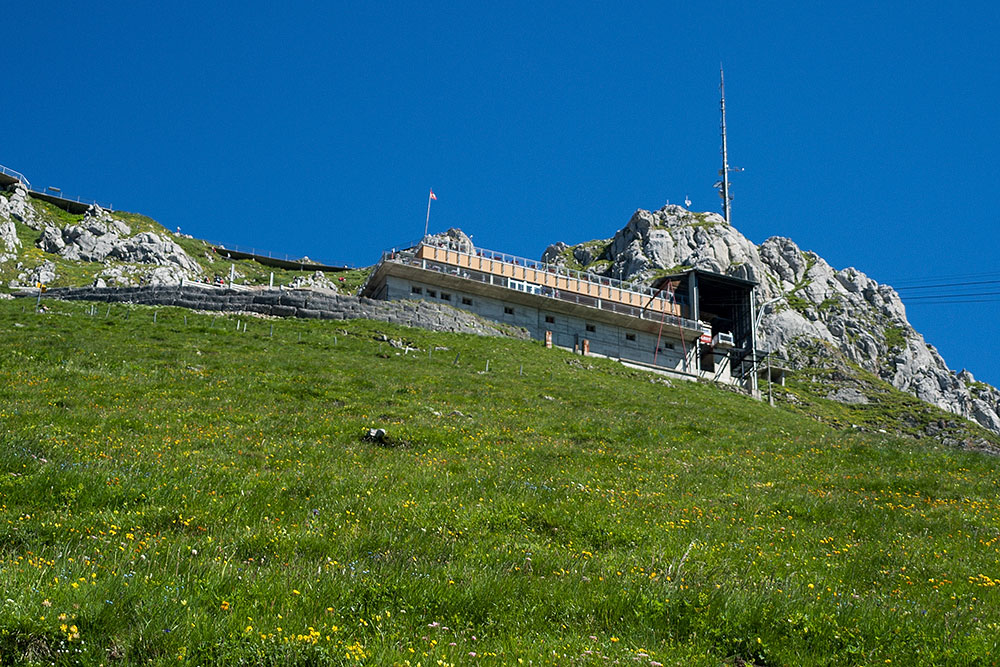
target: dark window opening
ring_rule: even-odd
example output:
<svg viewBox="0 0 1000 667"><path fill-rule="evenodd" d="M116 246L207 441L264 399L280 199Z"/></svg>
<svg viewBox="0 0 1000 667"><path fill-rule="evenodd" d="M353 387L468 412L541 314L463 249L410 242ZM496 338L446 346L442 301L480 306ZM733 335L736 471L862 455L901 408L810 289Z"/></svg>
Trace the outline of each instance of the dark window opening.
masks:
<svg viewBox="0 0 1000 667"><path fill-rule="evenodd" d="M411 289L411 293L419 295L422 294L422 287L412 286Z"/></svg>
<svg viewBox="0 0 1000 667"><path fill-rule="evenodd" d="M442 300L449 301L451 300L451 295L447 293L441 293L440 297Z"/></svg>
<svg viewBox="0 0 1000 667"><path fill-rule="evenodd" d="M597 330L596 329L595 325L590 324L586 324L586 331L589 332L594 332Z"/></svg>
<svg viewBox="0 0 1000 667"><path fill-rule="evenodd" d="M463 297L462 300L462 304L465 305L473 305L473 303L472 299L467 297Z"/></svg>
<svg viewBox="0 0 1000 667"><path fill-rule="evenodd" d="M508 315L513 315L514 313L514 309L510 307L504 307L504 313Z"/></svg>
<svg viewBox="0 0 1000 667"><path fill-rule="evenodd" d="M546 315L544 319L545 323L554 323L555 320L553 316Z"/></svg>
<svg viewBox="0 0 1000 667"><path fill-rule="evenodd" d="M636 334L632 333L626 333L626 340L628 341L632 341L632 342L636 341Z"/></svg>

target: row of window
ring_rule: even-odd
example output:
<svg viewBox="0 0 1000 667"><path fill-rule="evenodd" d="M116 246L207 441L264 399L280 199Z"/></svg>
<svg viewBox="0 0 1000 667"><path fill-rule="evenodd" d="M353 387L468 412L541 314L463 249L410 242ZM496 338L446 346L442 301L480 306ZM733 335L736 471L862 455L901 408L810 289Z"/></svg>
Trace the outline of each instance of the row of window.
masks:
<svg viewBox="0 0 1000 667"><path fill-rule="evenodd" d="M453 296L449 293L441 292L439 296L436 291L428 288L425 295L429 298L439 298L444 301L451 301ZM411 292L413 295L424 296L425 293L423 288L418 286L411 286ZM625 333L626 340L630 342L634 342L638 339L635 333ZM473 300L468 297L462 297L461 300L462 305L473 306ZM544 321L548 324L555 324L555 317L551 315L544 315ZM514 315L515 312L513 307L505 306L503 311L507 315ZM596 326L592 324L586 324L586 331L590 333L596 333ZM673 343L661 343L661 349L674 349Z"/></svg>
<svg viewBox="0 0 1000 667"><path fill-rule="evenodd" d="M441 292L439 296L436 291L431 289L426 289L426 296L429 298L439 298L444 301L451 301L453 296L449 293ZM420 296L424 295L424 289L418 286L411 286L411 294ZM467 297L462 297L461 300L462 305L473 305L472 299Z"/></svg>

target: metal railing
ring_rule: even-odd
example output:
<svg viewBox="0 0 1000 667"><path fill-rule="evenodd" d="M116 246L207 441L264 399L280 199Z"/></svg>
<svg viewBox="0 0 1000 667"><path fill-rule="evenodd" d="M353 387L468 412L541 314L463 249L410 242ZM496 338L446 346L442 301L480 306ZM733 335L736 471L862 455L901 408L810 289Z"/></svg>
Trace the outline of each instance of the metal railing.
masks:
<svg viewBox="0 0 1000 667"><path fill-rule="evenodd" d="M702 325L693 320L643 308L623 304L610 299L595 298L569 290L539 286L538 295L649 320L693 330L702 331ZM559 266L476 248L475 256L517 266L543 271L598 286L612 287L624 292L644 297L665 299L661 291L643 286L637 289L630 289L631 285L614 279L597 276ZM519 291L524 289L518 289L524 282L500 275L479 272L472 269L416 257L419 246L402 251L388 251L383 253L380 262L391 262L416 266L424 269ZM369 282L377 271L373 270L369 278ZM519 287L511 287L512 279ZM359 292L363 293L368 280ZM462 252L449 248L454 252Z"/></svg>
<svg viewBox="0 0 1000 667"><path fill-rule="evenodd" d="M438 242L423 240L403 250L383 252L383 258L394 253L398 254L405 253L415 254L421 245L440 248L478 258L493 260L512 265L541 271L582 281L597 286L611 287L635 294L648 297L662 297L664 293L647 286L581 271L570 269L566 267L481 248L463 249L447 242ZM673 298L669 300L675 304L678 300Z"/></svg>
<svg viewBox="0 0 1000 667"><path fill-rule="evenodd" d="M255 255L272 259L294 263L299 263L305 266L313 265L332 266L337 266L337 265L306 257L295 257L282 253L275 253L268 250L234 244L224 244L211 241L205 241L219 251L230 250L236 252ZM341 264L350 268L356 268L351 264Z"/></svg>
<svg viewBox="0 0 1000 667"><path fill-rule="evenodd" d="M24 184L30 195L40 195L57 199L68 202L91 205L95 204L109 211L114 211L113 204L100 202L96 200L80 198L72 199L64 195L60 189L47 188L44 190L37 190L33 188L28 180L24 175L17 171L0 165L0 173L15 178L23 184Z"/></svg>
<svg viewBox="0 0 1000 667"><path fill-rule="evenodd" d="M44 191L34 190L29 187L29 195L41 195L67 202L81 204L92 205L96 205L109 212L115 212L113 204L109 203L101 202L97 200L78 197L72 199L63 194L61 190L57 191L50 191L47 189Z"/></svg>
<svg viewBox="0 0 1000 667"><path fill-rule="evenodd" d="M15 170L10 169L0 164L0 173L2 173L13 178L15 178L26 186L30 191L31 187L29 182L24 175L19 172Z"/></svg>

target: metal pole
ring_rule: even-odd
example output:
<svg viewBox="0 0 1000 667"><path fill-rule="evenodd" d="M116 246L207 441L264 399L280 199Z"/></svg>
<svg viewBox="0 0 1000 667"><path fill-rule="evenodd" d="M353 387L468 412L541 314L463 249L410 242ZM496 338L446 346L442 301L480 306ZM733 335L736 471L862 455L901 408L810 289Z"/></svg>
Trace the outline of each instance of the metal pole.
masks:
<svg viewBox="0 0 1000 667"><path fill-rule="evenodd" d="M770 353L770 349L768 349L767 356L767 363L768 385L768 389L769 405L773 407L774 403L773 399L771 383L771 370Z"/></svg>
<svg viewBox="0 0 1000 667"><path fill-rule="evenodd" d="M428 233L429 223L429 216L432 198L432 191L433 190L429 191L427 207L427 213L425 222L425 226L424 237L426 237Z"/></svg>
<svg viewBox="0 0 1000 667"><path fill-rule="evenodd" d="M724 71L720 64L720 82L721 100L720 104L721 116L722 152L723 164L721 172L722 180L722 190L721 194L723 201L723 211L726 224L731 224L730 215L730 202L728 176L729 170L727 152L726 123L725 116Z"/></svg>
<svg viewBox="0 0 1000 667"><path fill-rule="evenodd" d="M758 363L756 355L757 319L755 316L755 303L756 301L754 292L751 289L750 294L751 318L754 323L753 329L751 333L751 372L750 385L751 394L754 398L758 398L758 384L757 379ZM764 311L762 306L761 312Z"/></svg>

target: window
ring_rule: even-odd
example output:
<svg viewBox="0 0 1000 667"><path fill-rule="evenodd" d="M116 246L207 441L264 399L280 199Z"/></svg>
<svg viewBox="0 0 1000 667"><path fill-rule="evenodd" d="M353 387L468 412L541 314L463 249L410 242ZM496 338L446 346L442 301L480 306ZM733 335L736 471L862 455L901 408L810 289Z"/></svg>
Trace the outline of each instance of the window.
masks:
<svg viewBox="0 0 1000 667"><path fill-rule="evenodd" d="M427 295L432 298L436 298L436 292L433 290L428 289L427 291Z"/></svg>
<svg viewBox="0 0 1000 667"><path fill-rule="evenodd" d="M554 316L546 315L544 319L545 323L547 323L551 324L555 322Z"/></svg>
<svg viewBox="0 0 1000 667"><path fill-rule="evenodd" d="M445 301L450 301L451 299L451 295L447 293L441 293L440 298Z"/></svg>
<svg viewBox="0 0 1000 667"><path fill-rule="evenodd" d="M675 347L673 343L661 343L660 348L662 350L671 350L675 349Z"/></svg>
<svg viewBox="0 0 1000 667"><path fill-rule="evenodd" d="M462 304L470 306L474 304L471 298L466 297L462 297Z"/></svg>
<svg viewBox="0 0 1000 667"><path fill-rule="evenodd" d="M506 307L505 305L504 309L504 313L508 315L513 315L515 310L511 307Z"/></svg>
<svg viewBox="0 0 1000 667"><path fill-rule="evenodd" d="M595 325L590 324L586 324L586 331L589 332L596 332L596 328Z"/></svg>
<svg viewBox="0 0 1000 667"><path fill-rule="evenodd" d="M411 289L411 293L414 294L418 295L422 294L422 288L417 286L412 286Z"/></svg>
<svg viewBox="0 0 1000 667"><path fill-rule="evenodd" d="M626 333L625 337L627 341L635 342L636 340L636 334L632 333Z"/></svg>

